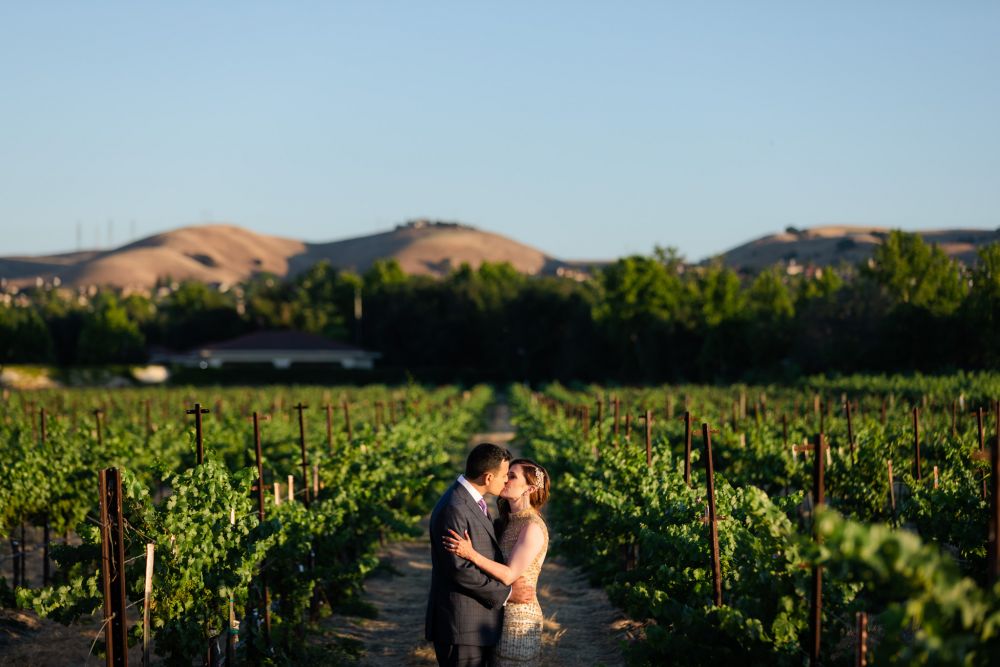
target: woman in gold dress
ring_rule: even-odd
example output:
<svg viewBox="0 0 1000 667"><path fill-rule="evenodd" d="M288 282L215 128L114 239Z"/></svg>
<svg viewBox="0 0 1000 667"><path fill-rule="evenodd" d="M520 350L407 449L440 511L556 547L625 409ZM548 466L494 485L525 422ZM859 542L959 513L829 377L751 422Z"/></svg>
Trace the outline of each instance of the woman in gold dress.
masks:
<svg viewBox="0 0 1000 667"><path fill-rule="evenodd" d="M501 535L500 544L506 564L493 561L476 552L467 536L461 536L453 531L443 539L448 550L471 562L490 576L509 585L523 575L528 584L537 589L537 581L548 547L548 530L538 511L548 499L550 482L547 472L531 459L516 459L510 464L507 482L498 500L500 515L496 532ZM495 653L494 667L534 667L540 664L543 616L537 598L526 604L508 603L505 607L502 634Z"/></svg>

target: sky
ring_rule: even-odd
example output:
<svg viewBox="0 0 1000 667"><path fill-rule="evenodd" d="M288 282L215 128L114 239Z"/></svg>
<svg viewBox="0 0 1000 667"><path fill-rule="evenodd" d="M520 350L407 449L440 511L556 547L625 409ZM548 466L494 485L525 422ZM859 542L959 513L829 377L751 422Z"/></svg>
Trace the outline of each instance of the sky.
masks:
<svg viewBox="0 0 1000 667"><path fill-rule="evenodd" d="M459 221L512 237L563 259L605 259L671 245L694 261L788 226L851 224L903 228L1000 227L1000 1L676 2L441 1L133 2L0 0L0 256L114 246L167 229L210 221L226 221L265 233L317 242L370 234L416 217Z"/></svg>

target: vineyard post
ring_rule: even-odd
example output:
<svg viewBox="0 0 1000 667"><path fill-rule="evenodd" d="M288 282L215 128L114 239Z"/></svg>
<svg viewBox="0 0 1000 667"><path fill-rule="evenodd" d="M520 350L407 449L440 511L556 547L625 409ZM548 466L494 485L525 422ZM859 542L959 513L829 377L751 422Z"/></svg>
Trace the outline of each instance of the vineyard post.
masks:
<svg viewBox="0 0 1000 667"><path fill-rule="evenodd" d="M812 569L812 593L810 609L810 665L818 665L820 656L821 623L822 619L822 565L814 565ZM825 442L823 432L817 436L814 463L813 488L813 526L814 538L818 544L821 540L816 521L816 514L818 510L825 502L824 457Z"/></svg>
<svg viewBox="0 0 1000 667"><path fill-rule="evenodd" d="M892 459L888 459L887 464L888 478L889 486L890 504L893 515L895 518L896 507L896 503L894 485L894 481L892 465Z"/></svg>
<svg viewBox="0 0 1000 667"><path fill-rule="evenodd" d="M614 428L613 428L615 439L617 445L617 438L619 434L620 400L619 402L619 397L615 396L612 398L614 406Z"/></svg>
<svg viewBox="0 0 1000 667"><path fill-rule="evenodd" d="M96 432L97 440L99 448L103 447L102 417L104 411L99 408L95 408L92 412L95 417L96 425Z"/></svg>
<svg viewBox="0 0 1000 667"><path fill-rule="evenodd" d="M887 423L887 399L883 396L881 403L881 408L880 419L883 426Z"/></svg>
<svg viewBox="0 0 1000 667"><path fill-rule="evenodd" d="M299 436L299 440L301 455L301 460L303 479L304 505L308 510L310 503L309 476L306 445L305 440L305 432L303 411L309 407L300 402L293 407L298 412Z"/></svg>
<svg viewBox="0 0 1000 667"><path fill-rule="evenodd" d="M984 453L985 449L984 411L982 407L978 407L976 412L977 420L979 443L979 451ZM982 483L982 496L984 499L988 497L987 478L986 472L984 473Z"/></svg>
<svg viewBox="0 0 1000 667"><path fill-rule="evenodd" d="M952 427L951 428L951 434L953 439L957 437L957 420L958 402L955 398L952 403L951 418Z"/></svg>
<svg viewBox="0 0 1000 667"><path fill-rule="evenodd" d="M334 448L333 441L332 426L333 428L333 406L329 403L324 406L326 415L326 424L327 444L330 451L332 453Z"/></svg>
<svg viewBox="0 0 1000 667"><path fill-rule="evenodd" d="M990 505L989 528L990 539L989 562L989 582L994 585L1000 577L1000 480L998 476L1000 472L1000 400L996 405L996 437L990 452L991 473L990 478Z"/></svg>
<svg viewBox="0 0 1000 667"><path fill-rule="evenodd" d="M27 542L25 532L25 523L22 521L20 525L20 550L18 560L20 581L22 586L27 585L26 570L27 554L26 550Z"/></svg>
<svg viewBox="0 0 1000 667"><path fill-rule="evenodd" d="M918 482L922 479L921 474L921 460L920 451L919 428L919 407L914 407L912 411L913 419L914 462L915 470L915 478Z"/></svg>
<svg viewBox="0 0 1000 667"><path fill-rule="evenodd" d="M294 407L298 414L299 434L303 480L303 498L304 506L308 510L311 504L309 470L305 438L304 411L309 407L300 401ZM318 599L314 590L310 603L310 616L314 621L318 615ZM314 568L314 555L315 551L314 544L310 543L310 550L306 565L307 569L311 572ZM382 404L380 400L376 404L376 430L378 430L382 415L381 414ZM290 503L292 498L293 477L289 476L289 483Z"/></svg>
<svg viewBox="0 0 1000 667"><path fill-rule="evenodd" d="M783 443L786 448L788 445L788 421L787 414L783 412L782 417L782 421Z"/></svg>
<svg viewBox="0 0 1000 667"><path fill-rule="evenodd" d="M108 468L100 471L99 477L102 547L101 575L104 600L106 665L127 667L128 659L127 629L125 616L126 604L124 569L125 564L121 496L121 479L117 468Z"/></svg>
<svg viewBox="0 0 1000 667"><path fill-rule="evenodd" d="M709 425L703 422L702 427L703 440L705 449L707 489L709 512L709 523L711 546L711 557L713 588L713 602L716 607L722 607L721 568L719 554L718 532L714 488L714 474Z"/></svg>
<svg viewBox="0 0 1000 667"><path fill-rule="evenodd" d="M645 428L645 446L647 467L652 467L651 437L652 421L652 411L646 410L644 414Z"/></svg>
<svg viewBox="0 0 1000 667"><path fill-rule="evenodd" d="M352 435L352 431L350 417L350 407L348 402L345 399L342 404L344 414L345 422L345 432L347 435L348 446L353 439Z"/></svg>
<svg viewBox="0 0 1000 667"><path fill-rule="evenodd" d="M50 525L48 511L43 517L43 571L42 582L43 586L48 586L50 578L50 558L49 560ZM47 419L45 407L40 409L40 441L43 449L47 442Z"/></svg>
<svg viewBox="0 0 1000 667"><path fill-rule="evenodd" d="M631 437L632 421L632 417L630 412L626 412L625 419L625 440L629 442Z"/></svg>
<svg viewBox="0 0 1000 667"><path fill-rule="evenodd" d="M866 612L856 612L856 658L855 663L856 667L867 667L867 650L868 628L868 616Z"/></svg>
<svg viewBox="0 0 1000 667"><path fill-rule="evenodd" d="M848 400L845 404L846 417L847 421L847 426L849 446L852 462L855 462L855 446L853 434L852 413L852 409L851 402Z"/></svg>
<svg viewBox="0 0 1000 667"><path fill-rule="evenodd" d="M260 430L260 419L269 420L270 416L261 416L255 410L252 415L254 430L255 456L258 475L257 491L258 501L258 514L259 522L263 524L265 514L264 480L262 462L262 452ZM260 572L260 592L263 617L265 642L269 645L271 628L270 617L270 605L269 594L266 579L266 567L262 566ZM274 482L274 497L276 506L280 504L279 482ZM253 646L251 642L249 650L254 651Z"/></svg>
<svg viewBox="0 0 1000 667"><path fill-rule="evenodd" d="M581 409L582 411L583 433L584 439L585 441L589 439L590 423L590 410L589 405L583 405Z"/></svg>
<svg viewBox="0 0 1000 667"><path fill-rule="evenodd" d="M152 581L154 566L154 561L155 545L152 543L147 543L146 548L146 564L144 584L143 615L142 665L145 667L150 667L150 621Z"/></svg>
<svg viewBox="0 0 1000 667"><path fill-rule="evenodd" d="M203 464L204 460L203 432L202 425L202 415L208 413L209 409L203 408L201 404L196 402L193 409L185 410L186 414L193 414L195 419L197 454L197 465Z"/></svg>
<svg viewBox="0 0 1000 667"><path fill-rule="evenodd" d="M691 485L691 460L692 438L691 428L692 420L690 412L686 409L684 414L685 426L685 452L684 473L685 483L690 489Z"/></svg>
<svg viewBox="0 0 1000 667"><path fill-rule="evenodd" d="M600 444L602 437L603 404L603 402L599 396L596 402L596 411L597 417L596 421L597 433L597 439Z"/></svg>
<svg viewBox="0 0 1000 667"><path fill-rule="evenodd" d="M34 401L29 401L23 406L32 430L32 440L38 441L38 427L35 421L35 406Z"/></svg>

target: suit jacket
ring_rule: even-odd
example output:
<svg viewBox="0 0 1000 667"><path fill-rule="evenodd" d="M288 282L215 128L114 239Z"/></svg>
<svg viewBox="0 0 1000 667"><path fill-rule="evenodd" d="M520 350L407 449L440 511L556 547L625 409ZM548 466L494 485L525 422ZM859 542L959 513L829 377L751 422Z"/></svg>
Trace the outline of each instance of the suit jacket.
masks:
<svg viewBox="0 0 1000 667"><path fill-rule="evenodd" d="M461 535L467 530L475 550L494 561L503 562L503 556L492 524L462 485L456 481L440 499L431 514L430 533L432 556L432 578L425 623L425 639L437 643L482 646L494 646L499 642L504 604L512 588L491 578L468 561L460 558L446 550L442 541L449 528Z"/></svg>

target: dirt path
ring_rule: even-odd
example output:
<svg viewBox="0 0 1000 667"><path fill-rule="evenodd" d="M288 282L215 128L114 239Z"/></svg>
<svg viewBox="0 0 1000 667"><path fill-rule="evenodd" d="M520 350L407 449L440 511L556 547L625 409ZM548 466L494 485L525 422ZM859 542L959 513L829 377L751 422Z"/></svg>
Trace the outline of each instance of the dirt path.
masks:
<svg viewBox="0 0 1000 667"><path fill-rule="evenodd" d="M431 568L429 546L425 540L393 543L380 552L385 567L365 582L366 600L379 611L375 620L335 616L331 620L338 634L359 642L366 649L362 664L384 666L431 666L436 664L432 647L423 640L424 619ZM604 591L590 586L584 575L558 558L553 558L544 564L539 583L538 597L545 616L543 639L545 665L553 667L615 666L624 664L617 641L625 637L629 624L621 612L610 604ZM485 441L505 444L518 454L507 405L495 405L489 432L476 434L470 439L470 446Z"/></svg>

